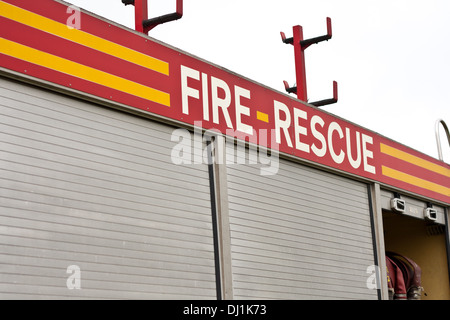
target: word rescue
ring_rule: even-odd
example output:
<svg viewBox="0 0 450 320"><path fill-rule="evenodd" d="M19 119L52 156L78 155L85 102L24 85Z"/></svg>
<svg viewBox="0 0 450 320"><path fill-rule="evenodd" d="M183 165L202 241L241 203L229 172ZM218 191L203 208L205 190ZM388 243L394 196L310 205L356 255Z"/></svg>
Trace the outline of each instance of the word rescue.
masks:
<svg viewBox="0 0 450 320"><path fill-rule="evenodd" d="M359 132L357 127L348 125L343 122L337 122L335 118L287 98L280 100L280 96L262 101L260 97L252 97L251 89L229 84L225 80L185 66L181 66L181 83L182 113L186 115L194 114L210 124L223 133L230 129L240 132L251 141L262 127L271 129L275 135L270 147L287 153L336 167L343 166L351 170L362 171L376 175L376 170L374 163L374 141L372 136ZM255 112L255 108L263 109Z"/></svg>

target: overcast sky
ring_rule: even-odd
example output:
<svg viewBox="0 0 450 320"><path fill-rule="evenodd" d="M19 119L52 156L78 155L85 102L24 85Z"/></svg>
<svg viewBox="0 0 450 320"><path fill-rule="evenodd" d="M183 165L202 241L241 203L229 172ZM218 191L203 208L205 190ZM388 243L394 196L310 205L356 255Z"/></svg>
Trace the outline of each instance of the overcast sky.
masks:
<svg viewBox="0 0 450 320"><path fill-rule="evenodd" d="M182 19L161 25L150 31L149 36L228 69L284 93L283 80L287 80L292 86L295 82L293 47L282 43L279 32L284 31L287 37L292 36L292 25L303 25L304 38L309 38L326 34L326 16L332 19L333 37L330 41L311 46L306 51L306 64L308 95L310 102L332 97L332 81L337 80L339 87L339 100L337 104L321 107L325 110L438 159L435 134L435 122L442 118L450 127L450 0L220 0L184 0L184 14ZM121 0L67 0L71 3L130 28L134 28L134 7L123 5ZM149 0L149 17L175 12L176 0ZM441 125L441 140L445 162L450 163L450 148Z"/></svg>

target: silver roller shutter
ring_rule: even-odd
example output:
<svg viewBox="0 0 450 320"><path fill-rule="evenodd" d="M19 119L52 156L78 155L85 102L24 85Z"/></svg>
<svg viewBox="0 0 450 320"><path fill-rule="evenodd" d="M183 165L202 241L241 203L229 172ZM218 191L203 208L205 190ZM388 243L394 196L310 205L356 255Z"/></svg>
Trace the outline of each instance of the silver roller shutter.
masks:
<svg viewBox="0 0 450 320"><path fill-rule="evenodd" d="M227 143L227 169L231 239L232 275L234 298L241 299L377 299L377 290L368 289L367 280L372 275L367 273L367 268L374 265L374 250L372 237L367 185L333 174L308 167L283 159L279 159L279 169L275 175L261 175L260 168L268 165L250 164L259 158L253 151L249 161L248 152L246 161L232 157L238 153L231 145Z"/></svg>
<svg viewBox="0 0 450 320"><path fill-rule="evenodd" d="M214 256L208 172L206 164L176 165L171 162L171 134L174 128L151 121L75 99L0 78L0 298L79 298L214 299L216 294ZM80 273L67 267L73 265L79 267ZM74 279L79 279L79 290ZM73 284L69 290L68 282Z"/></svg>

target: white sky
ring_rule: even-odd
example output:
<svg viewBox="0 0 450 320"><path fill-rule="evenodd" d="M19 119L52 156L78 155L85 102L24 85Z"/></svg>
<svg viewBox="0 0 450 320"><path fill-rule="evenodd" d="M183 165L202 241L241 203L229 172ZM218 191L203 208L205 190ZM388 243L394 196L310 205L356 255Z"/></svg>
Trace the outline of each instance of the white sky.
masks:
<svg viewBox="0 0 450 320"><path fill-rule="evenodd" d="M326 34L326 16L332 19L333 37L330 41L311 46L306 51L306 63L308 94L310 102L332 97L332 81L337 80L339 87L339 103L321 108L438 159L435 134L435 121L442 118L450 127L450 0L210 0L184 0L184 14L182 19L161 25L150 31L149 36L176 47L284 93L283 79L293 85L295 81L293 46L282 44L279 32L284 31L287 37L292 36L292 25L302 25L305 39ZM124 6L120 0L66 0L71 3L128 27L134 29L134 6ZM149 0L149 17L175 12L176 0ZM450 147L440 125L441 139L445 162L450 163Z"/></svg>

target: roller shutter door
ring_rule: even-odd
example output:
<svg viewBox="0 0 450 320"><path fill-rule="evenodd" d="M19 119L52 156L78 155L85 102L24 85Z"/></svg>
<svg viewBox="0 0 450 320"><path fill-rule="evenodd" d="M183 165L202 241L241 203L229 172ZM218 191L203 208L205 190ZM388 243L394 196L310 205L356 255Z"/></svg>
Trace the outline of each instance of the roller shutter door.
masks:
<svg viewBox="0 0 450 320"><path fill-rule="evenodd" d="M208 172L206 165L176 165L171 162L171 134L174 128L124 113L0 78L0 298L77 298L214 299L216 294L214 257Z"/></svg>
<svg viewBox="0 0 450 320"><path fill-rule="evenodd" d="M230 160L237 153L229 143L227 149L227 166L231 244L233 291L235 299L378 299L377 290L368 289L367 280L371 274L366 273L368 267L374 265L374 255L367 185L279 158L279 169L275 175L261 175L260 168L268 165L251 164L251 159L257 159L257 155L246 159L244 164L236 164L244 160Z"/></svg>

